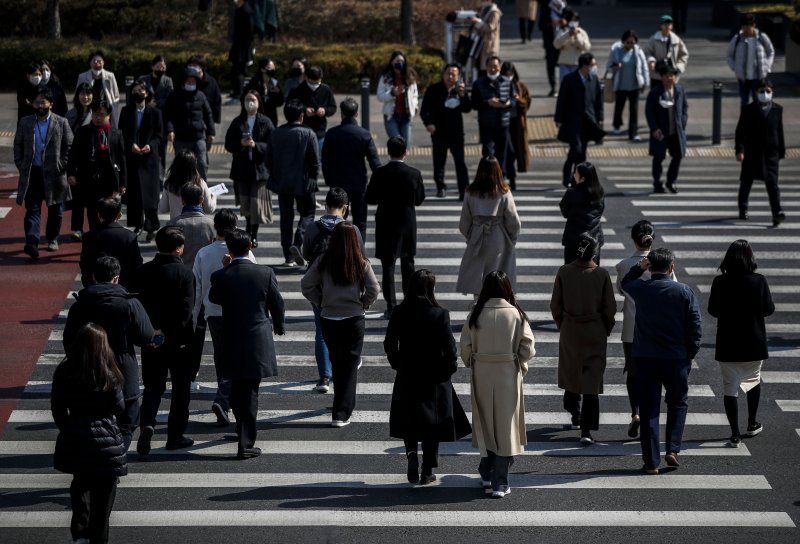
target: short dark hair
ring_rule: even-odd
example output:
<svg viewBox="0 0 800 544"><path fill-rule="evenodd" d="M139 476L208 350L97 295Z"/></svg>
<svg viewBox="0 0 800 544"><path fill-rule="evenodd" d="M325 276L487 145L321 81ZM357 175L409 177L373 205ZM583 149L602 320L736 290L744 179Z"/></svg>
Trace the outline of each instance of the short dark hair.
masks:
<svg viewBox="0 0 800 544"><path fill-rule="evenodd" d="M331 209L338 209L343 207L349 205L349 197L346 191L339 187L332 187L327 193L325 201L326 208Z"/></svg>
<svg viewBox="0 0 800 544"><path fill-rule="evenodd" d="M315 65L306 69L305 72L306 80L317 81L321 80L323 76L323 71L321 67Z"/></svg>
<svg viewBox="0 0 800 544"><path fill-rule="evenodd" d="M578 238L578 242L576 248L577 249L576 254L577 259L582 262L588 262L594 258L597 254L599 249L599 245L597 239L587 233L583 233Z"/></svg>
<svg viewBox="0 0 800 544"><path fill-rule="evenodd" d="M769 88L770 90L774 90L774 85L772 81L769 79L765 78L758 81L757 89L765 88Z"/></svg>
<svg viewBox="0 0 800 544"><path fill-rule="evenodd" d="M201 204L203 196L203 188L193 182L187 182L181 186L181 191L180 195L184 205L191 206L196 206Z"/></svg>
<svg viewBox="0 0 800 544"><path fill-rule="evenodd" d="M726 252L725 256L719 267L720 272L725 273L741 274L755 272L757 268L757 263L752 248L747 240L742 239L738 239L731 244Z"/></svg>
<svg viewBox="0 0 800 544"><path fill-rule="evenodd" d="M658 61L655 66L655 69L657 73L662 76L668 74L666 73L678 74L678 68L673 64L671 59L666 58Z"/></svg>
<svg viewBox="0 0 800 544"><path fill-rule="evenodd" d="M443 73L447 71L451 68L456 68L461 74L462 69L460 65L456 63L449 63L445 64L442 70L442 74Z"/></svg>
<svg viewBox="0 0 800 544"><path fill-rule="evenodd" d="M561 14L561 18L568 22L570 22L575 19L578 15L575 11L570 8L566 8L562 10Z"/></svg>
<svg viewBox="0 0 800 544"><path fill-rule="evenodd" d="M161 253L171 253L185 244L185 237L182 228L174 225L170 225L162 228L157 232L155 240L157 249Z"/></svg>
<svg viewBox="0 0 800 544"><path fill-rule="evenodd" d="M389 138L387 144L387 150L390 157L395 158L400 158L405 154L407 150L407 146L406 142L404 138L400 136L396 136Z"/></svg>
<svg viewBox="0 0 800 544"><path fill-rule="evenodd" d="M238 221L238 218L235 212L231 209L222 209L216 212L214 216L214 225L217 236L225 236L227 232L235 229Z"/></svg>
<svg viewBox="0 0 800 544"><path fill-rule="evenodd" d="M161 62L165 62L166 64L166 60L164 56L159 54L154 56L151 62L151 66L153 66Z"/></svg>
<svg viewBox="0 0 800 544"><path fill-rule="evenodd" d="M756 25L757 23L755 15L752 13L746 13L741 16L740 21L740 26L745 26Z"/></svg>
<svg viewBox="0 0 800 544"><path fill-rule="evenodd" d="M647 258L650 264L650 271L653 273L666 273L670 266L674 261L674 255L668 248L657 248L648 253Z"/></svg>
<svg viewBox="0 0 800 544"><path fill-rule="evenodd" d="M247 255L250 249L250 245L251 241L250 234L243 229L239 228L235 228L225 233L225 239L227 247L231 255L239 257Z"/></svg>
<svg viewBox="0 0 800 544"><path fill-rule="evenodd" d="M581 68L581 67L591 65L592 60L596 58L591 52L586 52L581 54L578 58L578 67Z"/></svg>
<svg viewBox="0 0 800 544"><path fill-rule="evenodd" d="M91 50L86 61L91 64L92 59L97 56L101 57L105 64L106 58L105 52L101 49Z"/></svg>
<svg viewBox="0 0 800 544"><path fill-rule="evenodd" d="M185 65L197 65L205 72L207 65L207 60L203 55L199 54L193 54L189 59Z"/></svg>
<svg viewBox="0 0 800 544"><path fill-rule="evenodd" d="M102 108L104 108L110 116L113 112L113 105L104 98L103 98L99 100L94 99L90 107L90 108L93 113L98 112Z"/></svg>
<svg viewBox="0 0 800 544"><path fill-rule="evenodd" d="M52 91L49 87L40 84L35 88L33 96L34 100L40 96L49 102L53 103L53 95Z"/></svg>
<svg viewBox="0 0 800 544"><path fill-rule="evenodd" d="M110 256L101 256L94 262L92 269L92 274L96 283L110 283L114 277L118 277L121 272L121 265L117 258Z"/></svg>
<svg viewBox="0 0 800 544"><path fill-rule="evenodd" d="M488 63L494 60L497 60L498 63L502 65L502 61L499 56L495 55L490 55L486 60L486 65L488 65Z"/></svg>
<svg viewBox="0 0 800 544"><path fill-rule="evenodd" d="M304 112L304 106L299 100L293 99L287 102L284 106L283 112L287 122L294 122L298 121Z"/></svg>
<svg viewBox="0 0 800 544"><path fill-rule="evenodd" d="M343 117L350 118L354 117L358 112L359 107L358 103L354 98L350 97L346 97L340 104L340 110Z"/></svg>
<svg viewBox="0 0 800 544"><path fill-rule="evenodd" d="M120 198L116 197L106 197L98 200L96 208L97 212L103 223L109 223L115 221L120 215L122 208L122 203Z"/></svg>
<svg viewBox="0 0 800 544"><path fill-rule="evenodd" d="M41 66L39 63L35 62L31 62L27 65L26 70L26 74L28 75L33 74L38 71L41 72Z"/></svg>
<svg viewBox="0 0 800 544"><path fill-rule="evenodd" d="M621 38L621 40L624 44L629 38L633 38L636 43L638 43L639 39L638 35L634 30L630 29L624 32Z"/></svg>

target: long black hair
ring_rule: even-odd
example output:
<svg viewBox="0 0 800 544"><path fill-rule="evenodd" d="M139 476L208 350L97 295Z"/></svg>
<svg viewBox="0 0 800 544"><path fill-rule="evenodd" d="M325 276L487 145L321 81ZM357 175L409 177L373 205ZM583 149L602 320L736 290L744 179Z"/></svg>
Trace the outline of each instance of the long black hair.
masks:
<svg viewBox="0 0 800 544"><path fill-rule="evenodd" d="M467 187L466 191L471 195L477 196L480 198L489 198L494 199L498 197L498 194L506 194L509 190L509 186L506 184L501 167L498 160L493 156L481 158L473 182Z"/></svg>
<svg viewBox="0 0 800 544"><path fill-rule="evenodd" d="M576 170L583 180L590 197L590 202L593 204L599 204L603 202L604 198L604 189L600 183L596 168L591 162L584 162L576 165Z"/></svg>
<svg viewBox="0 0 800 544"><path fill-rule="evenodd" d="M434 295L434 291L436 279L434 273L427 269L417 269L409 279L407 290L406 301L414 297L425 299L433 306L440 307L440 306Z"/></svg>
<svg viewBox="0 0 800 544"><path fill-rule="evenodd" d="M483 280L482 288L470 317L468 324L470 328L478 329L478 319L487 301L492 298L500 298L507 301L517 309L522 319L527 320L527 316L516 300L510 280L505 272L498 270L489 273Z"/></svg>
<svg viewBox="0 0 800 544"><path fill-rule="evenodd" d="M348 286L356 284L363 285L366 275L365 266L367 260L362 253L356 228L350 221L342 221L335 226L330 237L328 248L320 259L319 268L321 272L329 271L335 285Z"/></svg>
<svg viewBox="0 0 800 544"><path fill-rule="evenodd" d="M631 238L638 248L646 249L650 249L654 241L655 237L654 228L651 222L647 220L640 220L631 227Z"/></svg>
<svg viewBox="0 0 800 544"><path fill-rule="evenodd" d="M726 252L724 259L719 266L719 270L723 273L742 274L755 272L758 266L752 248L747 240L742 239L738 239L731 244Z"/></svg>
<svg viewBox="0 0 800 544"><path fill-rule="evenodd" d="M169 169L165 182L165 189L174 194L179 195L182 187L185 183L192 182L200 186L201 178L197 166L198 162L194 152L184 149L177 152Z"/></svg>
<svg viewBox="0 0 800 544"><path fill-rule="evenodd" d="M409 86L417 82L417 74L414 69L409 66L407 55L401 50L394 50L391 54L388 62L382 73L382 77L386 79L389 83L394 80L394 71L393 60L399 55L404 58L403 67L400 71L404 84Z"/></svg>
<svg viewBox="0 0 800 544"><path fill-rule="evenodd" d="M117 364L115 355L109 343L106 331L100 325L90 322L84 325L79 329L67 355L67 361L76 368L82 384L95 391L108 391L124 385L124 378Z"/></svg>

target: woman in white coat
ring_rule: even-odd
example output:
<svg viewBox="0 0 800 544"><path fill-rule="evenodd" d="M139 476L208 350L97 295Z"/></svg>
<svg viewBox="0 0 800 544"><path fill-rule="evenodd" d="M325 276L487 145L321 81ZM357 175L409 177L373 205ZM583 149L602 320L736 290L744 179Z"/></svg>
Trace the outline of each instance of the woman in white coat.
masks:
<svg viewBox="0 0 800 544"><path fill-rule="evenodd" d="M622 134L622 113L626 100L629 104L628 139L637 142L642 141L638 134L638 101L640 93L645 89L649 76L647 60L643 51L638 45L638 35L632 30L626 30L623 34L620 41L613 44L609 57L606 70L613 72L613 87L615 94L615 103L613 121L613 134L618 135Z"/></svg>
<svg viewBox="0 0 800 544"><path fill-rule="evenodd" d="M120 101L120 95L117 82L114 74L104 68L106 60L104 51L98 49L89 53L88 60L90 69L80 74L78 77L76 88L82 83L87 83L93 86L96 101L102 99L104 94L106 99L112 106L112 120L114 128L118 126L119 116L121 108L118 106Z"/></svg>
<svg viewBox="0 0 800 544"><path fill-rule="evenodd" d="M403 137L407 144L407 148L411 148L411 123L418 110L419 100L416 72L408 64L405 54L401 51L393 51L390 60L378 81L377 98L383 105L384 124L388 138L399 136Z"/></svg>
<svg viewBox="0 0 800 544"><path fill-rule="evenodd" d="M501 498L510 493L508 471L516 455L522 454L527 441L524 416L523 378L529 368L527 362L535 355L534 338L526 314L517 303L508 277L503 271L494 271L486 276L481 292L462 332L460 343L462 360L472 370L471 391L473 434L472 445L480 449L481 461L478 469L484 489L492 492L492 498Z"/></svg>

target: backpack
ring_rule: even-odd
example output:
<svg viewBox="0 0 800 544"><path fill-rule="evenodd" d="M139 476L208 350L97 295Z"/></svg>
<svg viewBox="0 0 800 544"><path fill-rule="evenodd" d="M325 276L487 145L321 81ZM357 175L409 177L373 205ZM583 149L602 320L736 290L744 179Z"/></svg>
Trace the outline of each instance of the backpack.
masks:
<svg viewBox="0 0 800 544"><path fill-rule="evenodd" d="M319 231L311 243L311 257L309 260L309 264L313 263L317 258L321 256L327 251L331 235L331 231L328 230L320 220L316 220L315 223Z"/></svg>

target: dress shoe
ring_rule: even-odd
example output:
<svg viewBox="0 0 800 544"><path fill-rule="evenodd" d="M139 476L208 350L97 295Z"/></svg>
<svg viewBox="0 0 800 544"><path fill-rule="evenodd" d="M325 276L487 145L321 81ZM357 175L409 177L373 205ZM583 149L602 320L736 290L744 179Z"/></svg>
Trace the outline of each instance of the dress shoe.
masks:
<svg viewBox="0 0 800 544"><path fill-rule="evenodd" d="M644 465L641 469L641 473L648 475L659 475L659 471L658 468L650 467L646 465Z"/></svg>
<svg viewBox="0 0 800 544"><path fill-rule="evenodd" d="M571 415L571 424L574 429L580 428L581 418L580 413L576 414Z"/></svg>
<svg viewBox="0 0 800 544"><path fill-rule="evenodd" d="M408 466L407 469L407 478L409 483L415 484L419 482L419 475L418 471L419 467L418 454L414 451L407 453Z"/></svg>
<svg viewBox="0 0 800 544"><path fill-rule="evenodd" d="M640 422L640 418L637 414L636 416L632 416L627 433L630 438L636 438L639 433Z"/></svg>
<svg viewBox="0 0 800 544"><path fill-rule="evenodd" d="M262 453L260 448L256 447L251 448L240 449L237 453L237 459L242 460L257 457Z"/></svg>
<svg viewBox="0 0 800 544"><path fill-rule="evenodd" d="M740 210L739 213L739 219L742 220L748 220L749 216L748 211L746 210Z"/></svg>
<svg viewBox="0 0 800 544"><path fill-rule="evenodd" d="M668 466L675 467L679 467L680 463L678 459L678 454L675 452L667 452L665 456L665 461Z"/></svg>
<svg viewBox="0 0 800 544"><path fill-rule="evenodd" d="M228 413L223 408L220 404L216 402L212 404L212 411L217 418L217 422L218 426L228 426L230 423L230 419Z"/></svg>
<svg viewBox="0 0 800 544"><path fill-rule="evenodd" d="M137 441L137 453L141 455L148 455L151 450L151 442L154 432L154 428L151 426L144 426L140 431L139 437Z"/></svg>
<svg viewBox="0 0 800 544"><path fill-rule="evenodd" d="M190 438L185 436L181 436L181 437L174 439L166 441L165 449L169 450L173 450L182 449L190 447L194 444L194 440Z"/></svg>
<svg viewBox="0 0 800 544"><path fill-rule="evenodd" d="M145 238L145 241L149 243L150 242L151 242L155 239L156 235L156 231L148 231Z"/></svg>
<svg viewBox="0 0 800 544"><path fill-rule="evenodd" d="M427 485L437 480L436 476L431 468L427 468L423 466L422 473L419 483L421 485Z"/></svg>
<svg viewBox="0 0 800 544"><path fill-rule="evenodd" d="M676 194L679 192L675 183L667 183L666 185L666 189L670 192L674 194Z"/></svg>
<svg viewBox="0 0 800 544"><path fill-rule="evenodd" d="M28 255L31 259L35 260L39 258L39 251L37 247L31 244L26 244L23 249L23 252Z"/></svg>
<svg viewBox="0 0 800 544"><path fill-rule="evenodd" d="M663 194L667 192L666 191L663 185L659 184L658 185L654 185L653 193L659 194Z"/></svg>
<svg viewBox="0 0 800 544"><path fill-rule="evenodd" d="M440 198L444 198L446 196L446 192L444 188L441 188L437 189L436 197Z"/></svg>
<svg viewBox="0 0 800 544"><path fill-rule="evenodd" d="M785 221L786 217L785 213L781 211L776 215L773 218L773 226L777 227L778 225L784 221Z"/></svg>
<svg viewBox="0 0 800 544"><path fill-rule="evenodd" d="M586 446L592 445L596 442L595 441L592 436L588 433L580 437L580 444Z"/></svg>

